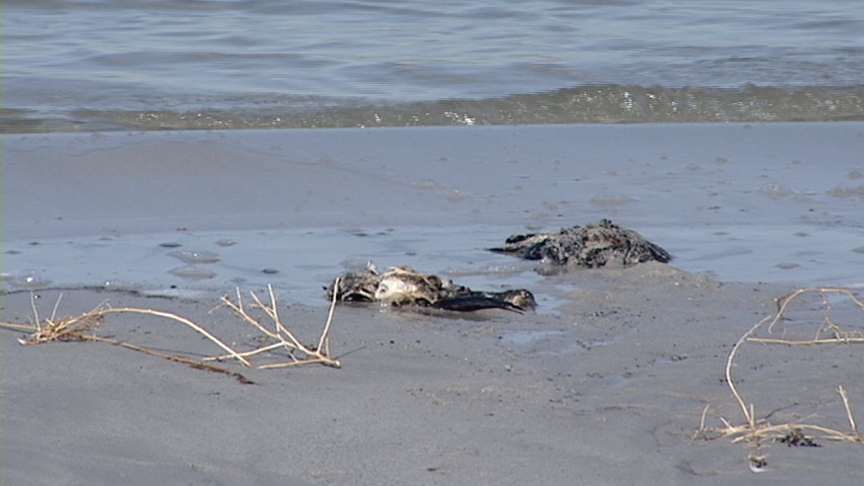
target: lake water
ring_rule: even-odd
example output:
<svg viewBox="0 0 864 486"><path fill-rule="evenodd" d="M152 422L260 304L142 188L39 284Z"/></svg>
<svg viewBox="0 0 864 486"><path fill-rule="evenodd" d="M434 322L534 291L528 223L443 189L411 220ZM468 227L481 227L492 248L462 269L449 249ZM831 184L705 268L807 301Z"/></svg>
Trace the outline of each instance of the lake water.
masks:
<svg viewBox="0 0 864 486"><path fill-rule="evenodd" d="M415 0L357 1L171 0L139 1L61 0L9 0L3 4L3 86L1 133L109 130L197 129L571 123L843 120L864 120L864 3L856 0L676 1L619 0L424 2Z"/></svg>

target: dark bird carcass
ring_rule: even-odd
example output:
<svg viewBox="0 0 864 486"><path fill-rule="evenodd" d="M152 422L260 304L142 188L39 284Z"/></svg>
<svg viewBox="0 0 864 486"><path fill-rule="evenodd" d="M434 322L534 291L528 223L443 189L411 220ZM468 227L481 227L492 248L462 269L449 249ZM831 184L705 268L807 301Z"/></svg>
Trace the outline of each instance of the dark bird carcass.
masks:
<svg viewBox="0 0 864 486"><path fill-rule="evenodd" d="M327 296L341 302L377 302L394 306L416 306L466 312L487 309L502 309L519 312L535 309L536 302L532 293L524 289L515 289L496 292L492 291L476 291L435 275L420 273L408 266L392 267L380 274L371 262L364 271L348 271L327 288Z"/></svg>
<svg viewBox="0 0 864 486"><path fill-rule="evenodd" d="M527 260L541 260L557 265L572 265L590 268L599 268L611 263L617 263L624 266L651 261L667 263L672 259L666 250L644 238L637 232L614 224L606 218L596 223L565 228L557 232L518 234L510 236L501 247L490 248L490 251L511 254Z"/></svg>

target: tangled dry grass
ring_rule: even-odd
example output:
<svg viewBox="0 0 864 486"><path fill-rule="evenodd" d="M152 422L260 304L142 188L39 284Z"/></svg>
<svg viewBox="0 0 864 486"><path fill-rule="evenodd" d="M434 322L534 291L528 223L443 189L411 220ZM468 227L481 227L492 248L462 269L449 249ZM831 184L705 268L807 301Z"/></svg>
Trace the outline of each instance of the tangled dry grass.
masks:
<svg viewBox="0 0 864 486"><path fill-rule="evenodd" d="M278 311L278 299L272 286L268 285L268 302L263 301L255 292L250 292L251 302L245 302L241 290L236 288L235 297L223 296L214 311L224 307L229 309L244 322L251 325L263 334L264 344L251 350L239 351L233 348L194 321L176 314L159 310L129 307L114 308L104 303L78 316L56 317L62 300L62 293L55 303L49 318L41 318L34 298L30 297L33 317L30 324L0 322L0 326L9 329L26 331L30 333L27 337L17 339L21 345L34 345L62 341L95 341L116 345L191 366L195 368L229 375L246 384L254 383L242 374L212 363L235 360L247 367L262 369L282 368L297 365L318 363L333 367L340 367L341 363L330 355L330 337L336 301L332 300L324 327L315 345L304 345L281 321ZM172 354L112 338L101 336L97 333L109 315L120 313L139 314L166 319L183 324L193 329L217 346L224 353L200 359L184 354ZM287 356L287 361L255 365L251 361L265 353L272 353L282 350L281 356Z"/></svg>
<svg viewBox="0 0 864 486"><path fill-rule="evenodd" d="M731 349L726 362L725 380L743 416L743 423L737 426L722 416L718 416L721 426L707 427L710 405L703 410L699 428L692 438L708 440L720 438L730 438L733 443L745 442L752 447L748 457L750 468L757 472L767 467L767 457L763 450L764 442L777 441L792 446L818 446L816 440L829 440L862 443L864 439L858 429L846 390L838 384L836 389L844 408L849 430L840 430L809 422L791 422L772 424L767 418L757 419L755 404L745 401L738 388L732 372L743 345L749 343L774 344L793 346L828 344L847 344L864 342L864 335L861 331L842 326L832 319L832 297L847 298L859 310L864 310L864 303L849 290L841 288L803 288L774 299L777 306L776 313L762 319L741 336ZM803 297L816 295L821 298L822 319L811 339L788 338L785 328L781 338L755 336L761 330L771 334L785 321L793 303Z"/></svg>

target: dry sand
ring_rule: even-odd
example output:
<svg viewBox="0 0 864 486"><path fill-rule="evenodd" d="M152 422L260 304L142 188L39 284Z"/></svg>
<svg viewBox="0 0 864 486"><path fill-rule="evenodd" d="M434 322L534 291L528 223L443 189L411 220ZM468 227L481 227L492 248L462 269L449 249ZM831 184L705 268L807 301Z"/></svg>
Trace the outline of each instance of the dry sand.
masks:
<svg viewBox="0 0 864 486"><path fill-rule="evenodd" d="M820 448L767 444L768 471L756 474L748 469L748 446L721 439L691 443L705 405L710 405L713 426L720 414L736 425L745 421L724 380L725 361L736 340L754 324L775 311L773 299L801 286L794 282L732 283L677 268L689 264L683 247L673 265L648 264L626 269L580 270L533 278L541 304L539 313L488 311L470 314L433 314L365 306L339 306L335 317L332 346L344 367L309 366L278 370L254 370L227 365L254 381L253 385L112 345L80 342L22 346L15 341L23 333L0 329L0 461L0 482L5 485L248 485L717 484L862 484L861 445L819 440ZM161 160L176 185L114 195L123 173L147 181L143 168L111 164L111 150L88 151L80 135L48 139L49 152L78 161L80 173L64 165L52 168L65 176L38 184L40 170L27 170L28 161L51 169L51 159L39 147L15 150L3 176L7 189L4 246L26 249L26 241L139 231L144 235L197 224L208 230L252 228L334 226L356 217L359 225L401 225L415 210L434 225L469 224L477 218L501 227L560 222L517 210L544 200L543 185L528 176L515 202L477 197L491 181L467 183L476 197L461 200L451 190L459 177L449 172L435 173L437 187L415 187L391 170L397 162L386 160L391 180L363 179L399 202L373 215L376 196L354 187L348 202L315 185L305 199L292 193L285 205L313 204L303 210L279 212L279 185L255 169L247 179L218 176L231 157L249 151L196 143L181 158L218 160L218 169L188 173ZM775 424L798 419L840 429L849 428L836 386L846 386L853 409L864 418L863 357L858 344L795 347L747 344L734 370L744 398ZM159 309L192 318L229 343L253 343L254 332L224 309L211 314L216 298L187 300L73 285L63 290L60 315L76 315L101 304ZM177 323L139 315L111 315L98 333L168 351L214 354L219 351L194 331ZM327 313L324 299L306 302L283 294L283 320L308 342L316 340ZM31 289L12 290L0 295L3 321L27 323L31 315ZM331 162L323 160L308 165L266 166L296 184L325 182ZM796 308L795 319L782 328L806 334L818 328L823 308L818 298ZM842 220L844 200L822 203L811 193L808 201L763 199L788 210L786 224L813 203ZM611 211L626 218L641 215L633 206L595 204L572 225ZM670 198L669 213L647 220L664 246L662 225L687 211ZM588 128L651 138L686 128L601 128ZM855 324L861 313L847 303L832 299L838 322ZM48 315L61 290L34 288L41 313ZM741 193L704 194L705 202L732 209ZM138 145L138 153L169 154L179 146L175 142ZM752 206L742 217L758 222L770 219L773 206ZM721 126L718 139L750 151L759 140L742 142ZM347 246L339 253L324 245L321 251L332 252L333 272L345 258L357 258ZM727 152L690 147L692 158L711 161ZM538 133L567 146L561 127ZM764 141L785 139L772 128L753 136ZM808 147L797 129L787 127L786 139ZM470 268L469 259L454 250L444 256L459 260L457 267ZM322 137L324 132L288 132L287 138ZM425 256L423 271L433 271L439 255ZM230 195L221 201L210 193L213 180L225 182L214 190ZM849 136L849 124L834 132L822 125L816 131ZM839 149L844 161L861 157L849 148ZM358 153L375 154L380 148L357 144ZM292 279L290 263L274 279ZM289 168L322 174L301 174L291 180ZM272 155L250 161L259 170ZM840 253L854 265L860 253ZM4 270L18 257L7 253ZM130 135L126 150L142 137ZM403 251L386 264L409 257ZM603 152L589 145L589 157ZM722 263L736 261L733 252Z"/></svg>

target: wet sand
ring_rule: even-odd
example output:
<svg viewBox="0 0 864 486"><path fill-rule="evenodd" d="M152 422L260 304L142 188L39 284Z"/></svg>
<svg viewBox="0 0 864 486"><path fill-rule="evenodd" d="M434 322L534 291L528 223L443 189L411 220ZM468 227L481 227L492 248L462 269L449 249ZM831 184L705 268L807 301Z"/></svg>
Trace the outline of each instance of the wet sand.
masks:
<svg viewBox="0 0 864 486"><path fill-rule="evenodd" d="M425 313L365 306L339 306L334 321L332 348L344 365L339 369L315 365L282 370L252 370L229 364L255 385L100 342L19 346L20 332L0 330L0 439L2 484L297 484L367 485L560 483L592 485L667 484L803 484L826 480L839 485L861 484L860 445L819 440L820 448L767 444L768 471L756 474L748 468L749 447L722 439L690 443L705 407L738 425L744 420L724 381L723 371L730 348L747 329L776 310L773 298L832 275L803 272L787 280L733 282L716 277L736 262L734 251L714 260L714 273L686 272L692 253L674 239L685 225L670 224L707 200L726 210L700 210L702 225L753 225L772 221L791 234L803 227L816 234L813 210L854 237L849 197L825 193L842 184L855 188L848 175L860 164L861 125L774 126L745 141L727 131L744 127L715 126L716 147L663 148L648 144L655 164L659 152L705 163L755 150L764 165L810 164L802 134L818 132L837 154L817 179L789 171L776 182L794 192L777 198L758 191L769 183L752 184L753 192L722 189L731 179L717 176L718 196L703 188L688 210L660 191L690 183L676 179L598 187L596 193L573 195L573 209L543 205L575 188L549 184L556 174L542 163L520 164L529 145L566 147L572 141L551 127L500 164L509 138L498 135L499 144L459 140L464 152L496 154L501 171L494 177L460 182L458 169L438 170L432 176L399 173L396 159L370 160L384 151L378 144L361 145L351 132L314 154L288 142L324 136L322 132L273 132L282 145L250 150L261 134L230 135L233 147L218 143L219 134L178 134L176 141L155 143L145 135L108 135L113 148L88 149L87 135L48 137L16 146L4 160L4 252L4 272L26 255L29 240L52 245L100 237L165 241L181 227L203 232L270 231L275 229L391 227L397 233L423 215L425 225L455 229L447 251L427 250L423 243L376 247L373 256L435 272L451 269L452 278L475 286L532 284L542 306L537 313L486 311L471 314ZM854 411L863 410L862 357L855 344L796 347L749 345L743 349L735 371L743 396L774 423L803 420L844 430L849 427L835 387L845 386ZM541 275L505 256L481 257L486 240L469 246L457 232L480 221L494 229L488 241L529 227L584 223L609 214L673 252L673 263ZM211 314L217 295L233 291L230 255L224 254L226 281L214 282L193 299L164 297L166 289L194 291L198 284L166 276L130 291L93 287L104 275L83 275L71 282L60 269L44 268L53 284L20 289L9 283L0 303L4 322L29 322L31 291L46 316L63 288L60 315L79 315L101 303L171 311L201 323L228 343L254 343L253 331L223 309ZM118 315L108 317L99 334L168 351L215 354L213 345L182 325L144 316ZM307 258L333 260L312 270L286 256L279 273L258 277L283 282L299 275L317 290L347 261L368 256L352 249L354 235L325 242ZM306 341L315 341L327 315L326 301L283 293L282 319ZM677 138L682 127L610 127L622 153L638 151L639 136ZM818 300L804 305L788 329L804 333L822 316ZM860 264L855 242L838 242L819 257ZM339 181L331 176L346 173L338 154L352 151L369 164ZM644 204L589 202L604 194L633 197L652 206L646 219ZM839 321L855 323L855 308L834 301ZM432 130L423 133L435 141L443 133L459 138L467 132ZM584 147L584 154L607 155L598 141ZM410 152L409 139L391 150L398 157ZM789 154L776 154L783 139L795 141ZM439 159L445 150L416 148L418 152ZM586 169L581 177L595 182L602 177ZM260 282L244 282L245 290L260 290ZM116 251L108 260L125 266ZM731 156L721 144L738 146Z"/></svg>
<svg viewBox="0 0 864 486"><path fill-rule="evenodd" d="M773 309L772 298L790 289L779 284L722 284L656 264L647 264L630 270L557 276L585 283L558 316L489 311L468 315L434 315L356 306L338 307L334 322L332 352L342 360L342 369L313 365L285 370L251 370L230 366L257 384L247 386L231 378L101 343L53 343L23 348L12 339L20 334L3 330L3 475L5 484L518 484L544 482L587 484L769 484L813 482L829 478L833 484L860 484L864 474L858 467L861 445L820 441L821 448L768 445L769 471L755 475L748 468L749 447L723 439L689 444L705 407L737 424L744 421L722 379L726 356L739 334ZM845 384L853 405L864 403L861 381L862 358L853 345L809 349L779 358L750 347L742 353L742 393L777 423L804 418L843 430L845 417L834 387ZM113 305L169 310L200 322L228 343L250 343L254 332L225 311L208 315L211 304L89 290L65 291L61 313L78 314L105 300ZM181 324L140 316L111 316L99 333L165 351L217 354L216 348ZM314 343L326 317L326 309L295 305L283 309L283 319L306 341ZM28 292L3 296L5 318L19 322L28 320ZM58 291L38 291L42 304L54 304Z"/></svg>

